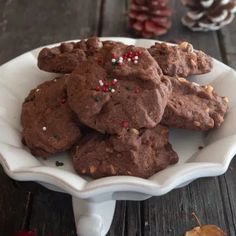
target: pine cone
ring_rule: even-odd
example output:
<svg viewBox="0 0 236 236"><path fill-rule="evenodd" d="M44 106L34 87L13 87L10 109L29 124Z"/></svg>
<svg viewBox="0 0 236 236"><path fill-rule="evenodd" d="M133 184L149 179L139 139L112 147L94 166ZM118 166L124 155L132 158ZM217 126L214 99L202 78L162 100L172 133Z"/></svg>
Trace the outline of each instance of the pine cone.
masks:
<svg viewBox="0 0 236 236"><path fill-rule="evenodd" d="M161 35L166 33L171 26L171 19L170 21L171 12L170 8L167 7L168 1L169 0L132 0L131 3L128 15L130 28L134 29L134 30L138 36L139 35L145 38L148 38Z"/></svg>
<svg viewBox="0 0 236 236"><path fill-rule="evenodd" d="M189 8L190 10L182 19L182 23L189 28L194 31L202 31L217 30L228 24L232 22L234 18L234 14L236 11L236 1L234 0L198 0L200 1L192 0L182 0L182 2L185 6Z"/></svg>

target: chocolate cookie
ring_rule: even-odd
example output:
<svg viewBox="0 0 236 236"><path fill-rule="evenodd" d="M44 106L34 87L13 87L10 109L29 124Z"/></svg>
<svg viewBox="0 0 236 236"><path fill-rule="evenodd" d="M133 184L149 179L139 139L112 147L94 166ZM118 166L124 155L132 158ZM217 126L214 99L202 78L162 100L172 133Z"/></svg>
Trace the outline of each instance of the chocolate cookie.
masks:
<svg viewBox="0 0 236 236"><path fill-rule="evenodd" d="M75 169L79 174L86 175L96 178L108 176L123 175L127 175L147 178L171 164L174 164L178 162L178 157L168 142L168 130L165 126L159 125L152 129L147 129L140 131L134 129L126 130L119 136L114 135L110 136L102 135L97 133L90 134L79 142L73 153L73 164Z"/></svg>
<svg viewBox="0 0 236 236"><path fill-rule="evenodd" d="M73 111L77 114L80 121L84 124L102 133L120 133L123 128L150 128L154 127L160 122L169 96L171 92L171 84L168 78L162 76L159 66L151 56L146 49L119 45L119 47L112 47L112 50L102 49L98 57L94 57L82 64L79 69L75 70L70 76L67 87L69 104Z"/></svg>
<svg viewBox="0 0 236 236"><path fill-rule="evenodd" d="M53 80L45 82L37 87L36 89L32 90L25 100L22 106L21 122L23 129L22 133L23 141L29 148L31 150L32 154L36 156L47 157L56 153L69 149L80 137L80 129L76 122L76 115L72 112L67 103L66 84L67 75Z"/></svg>
<svg viewBox="0 0 236 236"><path fill-rule="evenodd" d="M205 86L201 86L195 83L192 83L183 78L171 78L173 90L166 107L162 120L162 124L172 127L182 128L196 130L208 130L215 127L219 127L223 123L225 114L228 108L228 97L220 97L217 93L213 91L213 87L209 85Z"/></svg>
<svg viewBox="0 0 236 236"><path fill-rule="evenodd" d="M213 66L213 62L212 58L201 51L193 50L192 45L186 42L182 42L181 44L174 46L169 45L165 43L157 43L148 49L150 53L155 59L158 63L162 70L165 75L174 76L186 77L190 75L203 74L211 71Z"/></svg>
<svg viewBox="0 0 236 236"><path fill-rule="evenodd" d="M78 42L63 43L62 42L60 46L51 48L51 49L47 48L43 48L40 52L38 56L38 67L42 70L50 72L61 73L69 73L73 71L78 65L88 57L92 55L102 47L102 43L97 37L92 37L86 40L82 40Z"/></svg>

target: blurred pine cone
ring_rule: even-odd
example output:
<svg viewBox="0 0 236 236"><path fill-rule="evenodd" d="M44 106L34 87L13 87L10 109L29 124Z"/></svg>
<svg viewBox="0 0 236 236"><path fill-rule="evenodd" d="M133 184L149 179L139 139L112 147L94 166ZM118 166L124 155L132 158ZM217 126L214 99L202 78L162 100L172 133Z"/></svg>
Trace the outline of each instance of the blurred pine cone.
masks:
<svg viewBox="0 0 236 236"><path fill-rule="evenodd" d="M191 10L182 18L182 23L189 28L194 31L202 31L217 30L232 22L234 18L234 14L236 11L236 1L234 0L181 0L184 5Z"/></svg>
<svg viewBox="0 0 236 236"><path fill-rule="evenodd" d="M132 0L130 6L128 15L129 23L129 27L133 29L136 33L136 34L145 38L149 38L165 34L171 26L171 22L170 17L172 13L170 9L167 5L168 5L168 0Z"/></svg>

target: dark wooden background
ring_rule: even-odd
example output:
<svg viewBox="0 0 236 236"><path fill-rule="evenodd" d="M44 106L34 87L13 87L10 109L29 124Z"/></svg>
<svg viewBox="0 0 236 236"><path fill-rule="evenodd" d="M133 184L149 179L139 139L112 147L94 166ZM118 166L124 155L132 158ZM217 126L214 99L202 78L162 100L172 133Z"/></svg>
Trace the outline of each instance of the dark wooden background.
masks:
<svg viewBox="0 0 236 236"><path fill-rule="evenodd" d="M81 38L94 35L103 36L121 36L134 37L126 28L126 15L128 4L125 0L33 0L0 0L0 64L5 62L24 52L39 46L65 40ZM231 164L226 174L220 177L200 179L194 182L188 186L171 192L161 197L155 197L143 202L129 202L121 201L117 203L114 219L108 235L113 236L152 236L156 235L163 236L181 236L187 230L194 226L191 216L192 211L196 213L203 223L220 225L230 236L236 235L236 159ZM50 191L34 183L22 183L14 181L6 176L0 166L0 236L12 236L14 232L23 229L36 230L38 236L76 236L70 196ZM174 10L172 29L167 35L158 39L171 41L188 40L197 48L201 49L218 59L236 68L236 21L219 32L199 33L193 33L183 27L180 22L180 18L185 10L181 5L179 0L171 0L171 4Z"/></svg>

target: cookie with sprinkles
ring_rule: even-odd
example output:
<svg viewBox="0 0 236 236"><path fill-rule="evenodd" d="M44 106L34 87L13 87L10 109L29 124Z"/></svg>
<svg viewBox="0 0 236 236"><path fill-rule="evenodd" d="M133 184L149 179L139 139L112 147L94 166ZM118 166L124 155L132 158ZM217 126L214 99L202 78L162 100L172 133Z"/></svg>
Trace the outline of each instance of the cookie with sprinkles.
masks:
<svg viewBox="0 0 236 236"><path fill-rule="evenodd" d="M73 164L76 171L82 175L87 175L96 178L119 175L126 175L147 178L170 165L178 162L178 157L177 155L168 142L168 128L161 125L159 125L154 128L141 130L139 131L135 129L125 130L118 136L116 135L103 135L96 133L89 134L82 139L75 148L73 152Z"/></svg>
<svg viewBox="0 0 236 236"><path fill-rule="evenodd" d="M82 40L78 42L61 43L60 46L55 47L51 48L43 48L40 52L38 56L38 67L42 70L49 72L62 73L69 73L73 71L81 62L85 60L90 56L97 52L103 45L99 38L95 37L91 37L86 40Z"/></svg>
<svg viewBox="0 0 236 236"><path fill-rule="evenodd" d="M102 63L98 64L95 57L83 63L80 68L75 70L70 76L67 88L69 104L71 108L77 115L81 123L102 133L111 133L109 134L119 133L124 129L134 128L138 129L143 128L151 128L156 126L160 121L162 117L167 101L172 89L171 83L167 77L160 75L159 66L145 49L132 47L132 52L141 51L141 55L138 60L138 64L128 60L128 57L123 59L123 66L115 65L117 68L112 69L112 57L115 57L110 50L109 55L105 54L101 59ZM123 50L122 54L130 51L130 47L126 46L127 50Z"/></svg>
<svg viewBox="0 0 236 236"><path fill-rule="evenodd" d="M96 56L101 58L104 66L108 72L112 73L116 77L126 77L133 78L138 77L144 80L155 80L163 74L161 69L157 63L154 63L153 59L145 48L133 46L133 45L128 46L128 45L118 43L116 44L104 44L103 48L96 53Z"/></svg>
<svg viewBox="0 0 236 236"><path fill-rule="evenodd" d="M66 81L68 77L64 76L51 81L45 82L31 91L25 100L22 106L21 120L22 128L22 135L23 143L26 144L31 151L33 155L43 157L48 157L56 153L64 151L70 148L80 137L80 128L79 128L76 116L69 107L67 100Z"/></svg>
<svg viewBox="0 0 236 236"><path fill-rule="evenodd" d="M194 130L201 130L205 131L210 129L219 127L223 123L225 114L226 114L228 107L228 98L219 96L213 89L212 85L202 86L196 83L190 82L183 78L170 78L172 83L173 89L172 93L168 101L162 120L162 124L172 127L189 129Z"/></svg>

